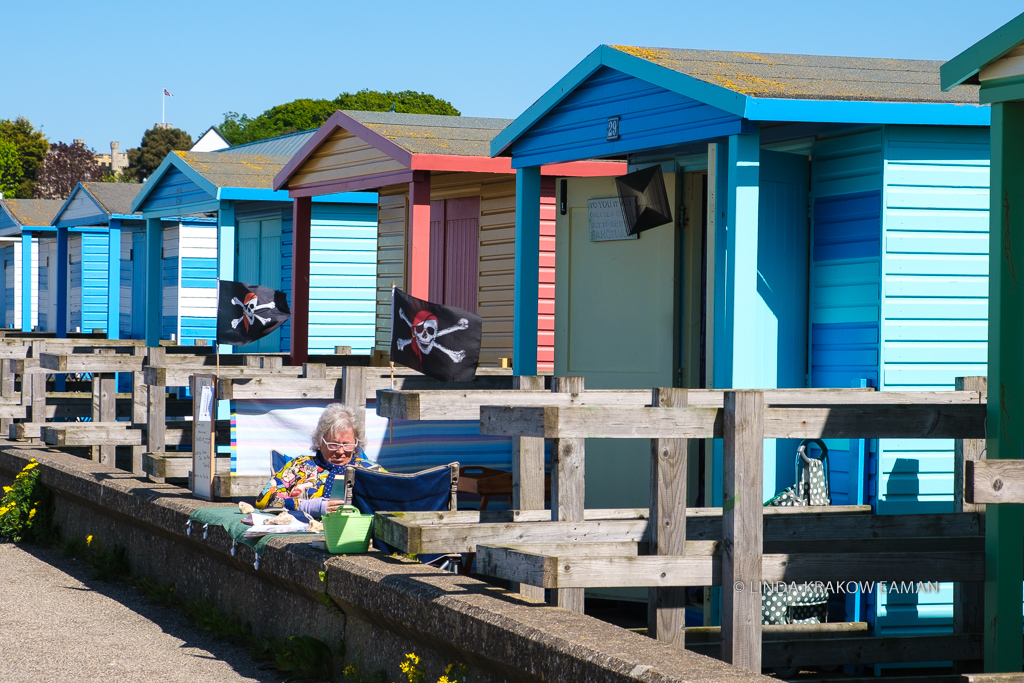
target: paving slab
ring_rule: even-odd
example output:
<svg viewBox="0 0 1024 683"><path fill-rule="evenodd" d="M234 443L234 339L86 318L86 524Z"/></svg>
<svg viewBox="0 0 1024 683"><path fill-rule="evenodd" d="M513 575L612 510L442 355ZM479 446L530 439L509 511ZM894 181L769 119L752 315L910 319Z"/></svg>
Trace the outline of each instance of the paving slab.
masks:
<svg viewBox="0 0 1024 683"><path fill-rule="evenodd" d="M79 561L63 558L57 549L0 543L0 670L6 683L36 682L50 680L140 682L281 682L279 672L262 670L244 648L216 639L190 624L180 611L152 604L128 582L104 582L91 579L89 569Z"/></svg>

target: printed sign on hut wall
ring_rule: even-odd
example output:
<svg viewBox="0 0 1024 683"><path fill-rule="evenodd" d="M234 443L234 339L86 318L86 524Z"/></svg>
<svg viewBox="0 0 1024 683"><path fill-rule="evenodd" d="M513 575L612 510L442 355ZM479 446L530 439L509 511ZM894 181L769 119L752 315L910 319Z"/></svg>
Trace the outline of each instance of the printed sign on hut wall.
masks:
<svg viewBox="0 0 1024 683"><path fill-rule="evenodd" d="M588 199L588 221L591 241L605 241L631 239L637 239L637 234L629 235L624 221L619 198Z"/></svg>

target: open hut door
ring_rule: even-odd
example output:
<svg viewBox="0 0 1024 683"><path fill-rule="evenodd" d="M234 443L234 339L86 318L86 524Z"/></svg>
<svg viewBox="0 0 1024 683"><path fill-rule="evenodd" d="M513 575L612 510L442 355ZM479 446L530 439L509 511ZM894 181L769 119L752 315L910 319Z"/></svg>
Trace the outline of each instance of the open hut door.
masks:
<svg viewBox="0 0 1024 683"><path fill-rule="evenodd" d="M678 361L677 301L681 286L676 280L679 249L677 220L629 238L616 233L616 223L621 225L614 177L598 178L572 178L556 183L555 374L584 376L586 389L641 389L675 386ZM650 440L586 440L586 508L645 507L650 503ZM669 197L675 198L676 174L664 174Z"/></svg>
<svg viewBox="0 0 1024 683"><path fill-rule="evenodd" d="M143 231L130 233L131 244L130 259L130 279L131 303L129 335L131 339L145 339L145 321L146 247L145 242L147 234Z"/></svg>
<svg viewBox="0 0 1024 683"><path fill-rule="evenodd" d="M281 291L282 222L279 217L256 220L238 221L238 256L236 270L238 280L250 284L262 286ZM281 328L257 341L239 349L243 353L275 353L281 350Z"/></svg>

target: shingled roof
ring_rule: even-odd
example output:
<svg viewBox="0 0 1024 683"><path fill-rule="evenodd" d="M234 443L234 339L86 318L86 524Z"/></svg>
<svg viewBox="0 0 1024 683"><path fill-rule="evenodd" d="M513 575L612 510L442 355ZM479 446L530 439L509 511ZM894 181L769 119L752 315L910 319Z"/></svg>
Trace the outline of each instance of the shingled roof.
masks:
<svg viewBox="0 0 1024 683"><path fill-rule="evenodd" d="M143 185L140 183L82 182L82 188L109 214L132 215L131 204Z"/></svg>
<svg viewBox="0 0 1024 683"><path fill-rule="evenodd" d="M217 187L271 189L275 175L284 167L290 157L253 154L226 154L218 152L198 152L176 151L177 155L191 168L207 180Z"/></svg>
<svg viewBox="0 0 1024 683"><path fill-rule="evenodd" d="M944 93L940 87L940 61L826 56L638 47L616 45L611 48L710 84L752 97L786 99L978 104L977 87L961 86Z"/></svg>
<svg viewBox="0 0 1024 683"><path fill-rule="evenodd" d="M436 154L489 157L491 140L511 123L512 119L485 118L381 112L355 111L347 110L343 112L374 132L386 138L412 154Z"/></svg>
<svg viewBox="0 0 1024 683"><path fill-rule="evenodd" d="M64 203L64 200L37 199L2 199L0 202L10 215L22 226L50 226L53 219Z"/></svg>

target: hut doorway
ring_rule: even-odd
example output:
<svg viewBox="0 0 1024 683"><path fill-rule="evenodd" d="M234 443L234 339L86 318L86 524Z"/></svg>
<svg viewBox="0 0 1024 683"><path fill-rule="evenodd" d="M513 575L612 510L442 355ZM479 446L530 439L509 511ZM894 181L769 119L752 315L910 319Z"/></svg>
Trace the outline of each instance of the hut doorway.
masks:
<svg viewBox="0 0 1024 683"><path fill-rule="evenodd" d="M280 217L262 219L238 221L238 241L237 276L240 281L277 290L282 290L281 266L282 248L282 221ZM245 348L245 352L254 353L273 353L281 351L281 330L279 329Z"/></svg>

